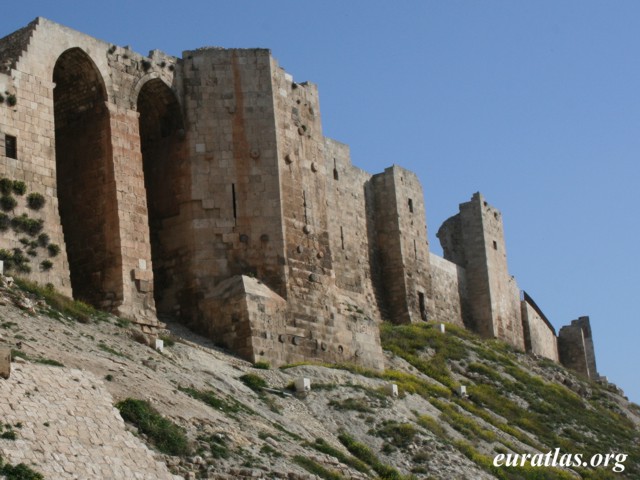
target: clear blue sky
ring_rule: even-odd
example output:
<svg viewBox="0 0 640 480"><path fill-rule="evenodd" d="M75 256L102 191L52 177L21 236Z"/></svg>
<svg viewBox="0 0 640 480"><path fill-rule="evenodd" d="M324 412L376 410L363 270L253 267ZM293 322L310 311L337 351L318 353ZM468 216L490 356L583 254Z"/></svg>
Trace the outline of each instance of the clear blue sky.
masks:
<svg viewBox="0 0 640 480"><path fill-rule="evenodd" d="M624 389L633 401L640 402L640 316L639 312L640 160L640 2L620 0L613 2L580 0L490 1L398 1L320 0L316 2L247 0L219 1L26 1L7 4L0 17L0 37L13 31L40 15L117 45L129 45L141 54L157 48L178 56L185 50L205 46L270 48L283 67L298 81L310 80L319 85L324 134L351 145L353 163L375 174L394 163L416 171L424 186L431 250L441 253L435 234L440 224L477 190L503 212L510 270L558 328L581 315L591 316L599 370Z"/></svg>

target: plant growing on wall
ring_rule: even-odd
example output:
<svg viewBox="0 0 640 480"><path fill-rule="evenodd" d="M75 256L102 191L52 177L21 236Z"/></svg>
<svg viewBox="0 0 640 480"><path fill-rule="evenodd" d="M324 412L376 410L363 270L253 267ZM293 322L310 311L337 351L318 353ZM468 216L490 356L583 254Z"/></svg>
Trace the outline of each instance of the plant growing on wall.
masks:
<svg viewBox="0 0 640 480"><path fill-rule="evenodd" d="M4 232L8 230L11 224L11 220L10 220L9 216L4 213L0 213L0 231Z"/></svg>
<svg viewBox="0 0 640 480"><path fill-rule="evenodd" d="M2 195L0 198L0 207L4 211L11 211L17 206L17 202L15 198L13 196L9 195Z"/></svg>
<svg viewBox="0 0 640 480"><path fill-rule="evenodd" d="M38 257L41 249L45 249L49 257L56 257L60 251L59 245L50 243L50 236L43 231L45 220L31 217L25 213L13 216L0 212L0 232L6 232L11 228L17 235L22 234L26 235L12 241L18 242L23 246L10 249L0 249L0 260L4 261L5 270L13 270L23 273L31 273L30 259ZM0 178L0 210L8 212L13 210L20 205L18 201L12 194L23 197L27 192L26 182L5 178ZM26 207L35 210L39 210L47 203L44 195L34 192L26 196ZM49 259L44 259L39 264L41 271L49 271L55 264Z"/></svg>
<svg viewBox="0 0 640 480"><path fill-rule="evenodd" d="M60 250L60 247L56 244L49 244L47 247L48 252L51 257L55 257L59 254Z"/></svg>
<svg viewBox="0 0 640 480"><path fill-rule="evenodd" d="M25 182L21 181L13 181L12 184L12 189L13 193L19 196L25 195L26 191L26 186Z"/></svg>
<svg viewBox="0 0 640 480"><path fill-rule="evenodd" d="M2 177L4 178L0 178L0 193L3 195L10 195L13 189L13 181L7 178Z"/></svg>
<svg viewBox="0 0 640 480"><path fill-rule="evenodd" d="M42 230L45 222L41 219L35 219L28 217L28 215L23 213L22 215L18 216L11 219L11 226L16 233L20 232L25 233L31 236L35 236L39 234Z"/></svg>
<svg viewBox="0 0 640 480"><path fill-rule="evenodd" d="M28 208L35 210L39 210L44 206L45 202L45 198L42 194L35 192L37 193L30 193L27 197L27 204Z"/></svg>
<svg viewBox="0 0 640 480"><path fill-rule="evenodd" d="M49 245L50 239L49 235L46 233L40 233L37 240L39 245L42 247L46 247Z"/></svg>

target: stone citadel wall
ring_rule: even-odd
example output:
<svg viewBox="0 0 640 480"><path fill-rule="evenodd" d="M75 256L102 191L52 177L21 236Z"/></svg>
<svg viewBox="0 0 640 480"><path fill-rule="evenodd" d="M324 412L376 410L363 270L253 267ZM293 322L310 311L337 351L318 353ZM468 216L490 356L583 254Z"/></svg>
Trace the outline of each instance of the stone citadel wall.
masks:
<svg viewBox="0 0 640 480"><path fill-rule="evenodd" d="M8 266L41 283L49 283L63 292L134 320L151 334L163 317L177 318L251 361L264 360L280 364L312 359L330 362L352 362L378 369L384 365L377 324L384 320L400 323L431 321L456 323L552 359L563 358L552 326L520 299L519 288L508 270L501 214L478 193L460 207L460 212L445 222L438 232L445 258L430 253L423 190L415 174L395 165L374 176L352 165L348 147L323 135L317 86L296 81L279 66L268 50L207 48L184 52L179 59L154 50L147 56L93 38L40 17L23 29L0 40L0 113L0 175L44 196L44 207L36 209L7 182L4 196L18 198L0 220L2 255ZM560 349L576 350L579 335L566 335ZM595 376L595 359L591 367L575 368Z"/></svg>

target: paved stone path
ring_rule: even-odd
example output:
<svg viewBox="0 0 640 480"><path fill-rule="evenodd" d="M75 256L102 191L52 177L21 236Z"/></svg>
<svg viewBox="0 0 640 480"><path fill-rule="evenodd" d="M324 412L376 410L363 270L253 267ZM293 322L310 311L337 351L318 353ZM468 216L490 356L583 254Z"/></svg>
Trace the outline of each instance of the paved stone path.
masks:
<svg viewBox="0 0 640 480"><path fill-rule="evenodd" d="M27 363L19 364L14 363L9 380L0 380L0 423L15 425L21 422L22 428L14 428L18 438L14 441L0 439L0 454L11 464L24 463L43 474L47 480L59 479L170 480L183 478L171 474L164 463L156 461L153 453L137 438L125 429L125 425L117 410L112 406L113 400L101 381L89 372L66 368L52 367Z"/></svg>

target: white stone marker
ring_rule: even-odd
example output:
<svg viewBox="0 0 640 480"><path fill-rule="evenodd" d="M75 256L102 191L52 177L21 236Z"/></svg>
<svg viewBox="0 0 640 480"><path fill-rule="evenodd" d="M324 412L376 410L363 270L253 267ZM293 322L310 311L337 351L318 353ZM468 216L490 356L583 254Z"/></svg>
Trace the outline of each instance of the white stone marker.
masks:
<svg viewBox="0 0 640 480"><path fill-rule="evenodd" d="M466 397L467 395L466 386L462 385L461 385L457 388L457 392L458 396L462 397Z"/></svg>
<svg viewBox="0 0 640 480"><path fill-rule="evenodd" d="M163 340L159 339L156 339L155 342L155 349L160 352L163 352L164 347L164 343Z"/></svg>
<svg viewBox="0 0 640 480"><path fill-rule="evenodd" d="M398 397L399 393L397 384L393 383L392 383L385 385L385 389L388 396L394 397Z"/></svg>
<svg viewBox="0 0 640 480"><path fill-rule="evenodd" d="M438 323L438 328L439 332L444 334L446 330L445 325L446 324L441 323L439 325Z"/></svg>
<svg viewBox="0 0 640 480"><path fill-rule="evenodd" d="M6 347L0 347L0 377L7 379L10 377L11 369L11 350Z"/></svg>
<svg viewBox="0 0 640 480"><path fill-rule="evenodd" d="M296 392L300 393L301 392L309 392L311 389L311 382L309 378L302 377L295 380L295 388Z"/></svg>

